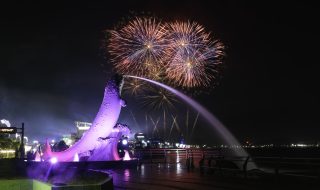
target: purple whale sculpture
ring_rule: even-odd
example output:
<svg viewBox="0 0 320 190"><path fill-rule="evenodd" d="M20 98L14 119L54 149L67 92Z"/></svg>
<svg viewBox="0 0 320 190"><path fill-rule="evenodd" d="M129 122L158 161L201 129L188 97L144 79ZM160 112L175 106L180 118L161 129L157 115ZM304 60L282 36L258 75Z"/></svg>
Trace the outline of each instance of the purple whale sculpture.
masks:
<svg viewBox="0 0 320 190"><path fill-rule="evenodd" d="M93 154L90 160L119 160L117 149L117 143L119 138L124 134L129 133L128 129L119 128L115 127L122 107L126 105L125 101L120 98L123 81L122 76L116 75L110 80L109 80L105 88L104 96L99 110L89 130L84 134L82 138L71 147L64 151L60 152L52 152L50 146L47 141L43 157L44 160L48 160L53 157L59 161L73 161L76 156L90 152L95 152L95 150L103 150L103 152ZM101 154L106 155L101 157Z"/></svg>

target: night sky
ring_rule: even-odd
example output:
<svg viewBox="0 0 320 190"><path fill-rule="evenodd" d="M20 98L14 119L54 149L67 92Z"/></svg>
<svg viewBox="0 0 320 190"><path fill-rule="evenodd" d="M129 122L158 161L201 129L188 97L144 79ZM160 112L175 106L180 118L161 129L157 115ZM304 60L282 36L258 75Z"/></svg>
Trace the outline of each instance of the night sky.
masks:
<svg viewBox="0 0 320 190"><path fill-rule="evenodd" d="M227 46L227 55L217 87L194 98L202 104L221 120L234 135L243 143L247 138L256 143L320 142L319 101L319 37L320 33L318 29L320 15L317 6L303 2L286 4L253 2L223 1L207 3L203 1L130 1L112 1L80 3L76 1L66 4L60 4L55 1L41 2L27 1L23 3L2 4L0 10L0 118L8 119L16 126L20 126L21 122L26 122L26 134L32 139L43 139L75 131L73 121L92 121L99 107L102 97L105 83L111 75L112 67L102 48L105 29L111 29L121 21L135 14L154 15L166 21L175 20L187 20L196 21L203 25ZM144 115L139 113L139 102L129 97L128 107L123 110L120 121L126 123L135 128L137 124L144 125ZM206 123L200 121L195 139L202 139L214 133ZM186 111L176 107L182 118ZM134 113L137 121L133 121L130 112Z"/></svg>

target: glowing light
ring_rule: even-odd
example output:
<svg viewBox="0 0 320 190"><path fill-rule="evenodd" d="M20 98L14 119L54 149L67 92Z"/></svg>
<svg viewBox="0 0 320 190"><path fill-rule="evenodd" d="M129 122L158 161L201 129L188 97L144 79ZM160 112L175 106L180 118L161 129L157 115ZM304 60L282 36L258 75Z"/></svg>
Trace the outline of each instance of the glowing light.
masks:
<svg viewBox="0 0 320 190"><path fill-rule="evenodd" d="M79 157L77 153L76 153L73 160L75 162L79 162Z"/></svg>
<svg viewBox="0 0 320 190"><path fill-rule="evenodd" d="M55 157L52 157L50 160L50 161L52 164L56 164L58 161L59 160Z"/></svg>
<svg viewBox="0 0 320 190"><path fill-rule="evenodd" d="M180 161L180 157L178 149L176 152L177 153L176 158L176 163L179 163Z"/></svg>
<svg viewBox="0 0 320 190"><path fill-rule="evenodd" d="M145 46L149 49L152 48L152 44L149 43Z"/></svg>
<svg viewBox="0 0 320 190"><path fill-rule="evenodd" d="M41 157L39 153L40 152L36 152L35 159L36 162L40 162L41 161Z"/></svg>
<svg viewBox="0 0 320 190"><path fill-rule="evenodd" d="M0 123L6 125L6 127L11 127L11 123L7 120L6 119L2 119L1 118Z"/></svg>
<svg viewBox="0 0 320 190"><path fill-rule="evenodd" d="M66 142L66 143L69 147L71 145L73 141L71 139L67 139Z"/></svg>
<svg viewBox="0 0 320 190"><path fill-rule="evenodd" d="M0 153L4 154L11 153L15 153L15 150L9 150L11 149L7 150L0 150Z"/></svg>
<svg viewBox="0 0 320 190"><path fill-rule="evenodd" d="M16 131L16 129L12 128L2 128L1 127L0 132L9 133L15 133Z"/></svg>
<svg viewBox="0 0 320 190"><path fill-rule="evenodd" d="M122 142L123 145L127 145L128 144L128 140L127 139L123 139Z"/></svg>
<svg viewBox="0 0 320 190"><path fill-rule="evenodd" d="M87 130L91 127L78 127L79 130Z"/></svg>
<svg viewBox="0 0 320 190"><path fill-rule="evenodd" d="M129 153L127 150L124 150L125 154L123 158L123 160L131 160Z"/></svg>
<svg viewBox="0 0 320 190"><path fill-rule="evenodd" d="M25 145L24 148L25 148L25 152L27 152L31 150L32 148L33 147L29 145Z"/></svg>
<svg viewBox="0 0 320 190"><path fill-rule="evenodd" d="M89 130L89 129L92 125L92 123L77 121L75 121L75 124L79 131L80 130L86 130L84 131L88 130Z"/></svg>

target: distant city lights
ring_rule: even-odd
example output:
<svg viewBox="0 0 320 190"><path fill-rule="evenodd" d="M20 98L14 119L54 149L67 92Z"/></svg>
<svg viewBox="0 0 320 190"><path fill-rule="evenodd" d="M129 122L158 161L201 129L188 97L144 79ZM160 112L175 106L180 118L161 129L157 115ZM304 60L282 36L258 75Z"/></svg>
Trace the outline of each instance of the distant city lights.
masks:
<svg viewBox="0 0 320 190"><path fill-rule="evenodd" d="M1 118L0 123L6 126L7 127L11 127L11 123L7 120L6 119L2 119Z"/></svg>
<svg viewBox="0 0 320 190"><path fill-rule="evenodd" d="M7 149L9 150L0 150L0 153L4 154L11 153L15 153L15 150Z"/></svg>

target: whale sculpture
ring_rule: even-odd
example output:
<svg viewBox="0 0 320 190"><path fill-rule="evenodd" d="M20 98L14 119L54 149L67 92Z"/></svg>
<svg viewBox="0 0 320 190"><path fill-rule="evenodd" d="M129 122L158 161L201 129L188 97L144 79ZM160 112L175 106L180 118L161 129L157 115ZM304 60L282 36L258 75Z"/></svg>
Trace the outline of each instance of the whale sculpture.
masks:
<svg viewBox="0 0 320 190"><path fill-rule="evenodd" d="M121 90L123 82L123 78L119 75L115 75L111 80L109 80L105 88L104 96L99 110L89 130L84 134L82 138L71 147L64 151L60 152L52 152L49 144L47 141L43 157L43 159L46 160L53 158L57 159L57 161L73 161L76 156L87 152L96 150L104 148L103 154L108 155L104 157L99 156L96 160L119 160L118 152L116 151L117 145L116 147L117 140L121 137L122 133L128 133L128 130L121 128L115 127L119 116L120 115L121 107L125 107L126 105L125 101L121 99Z"/></svg>

